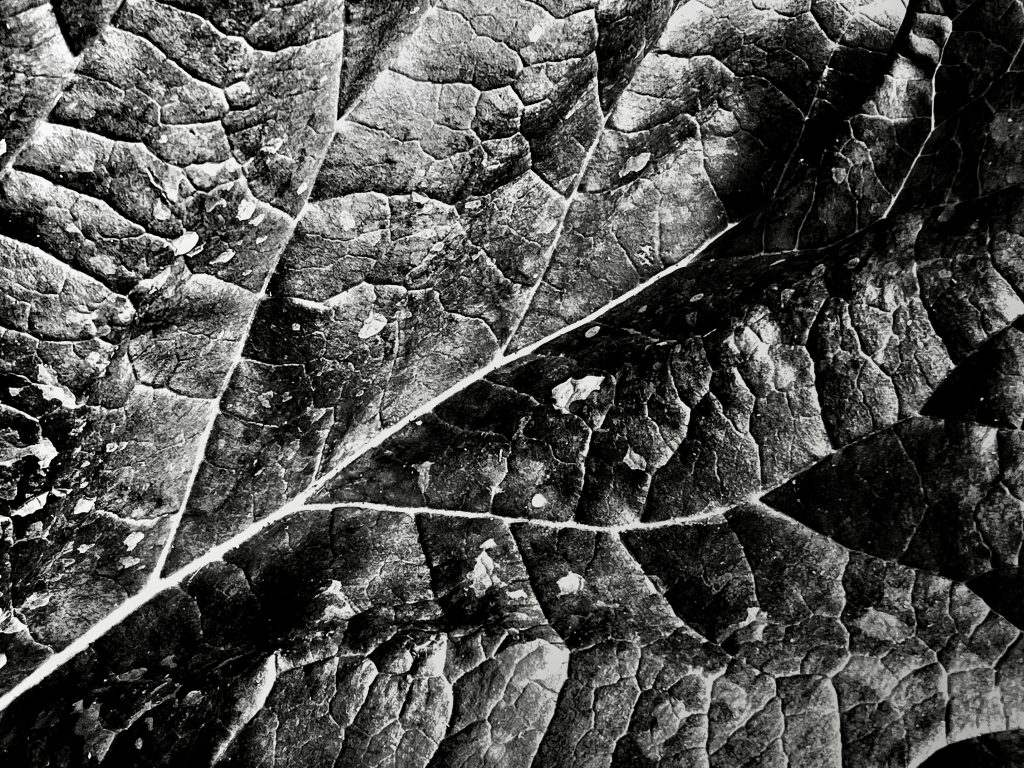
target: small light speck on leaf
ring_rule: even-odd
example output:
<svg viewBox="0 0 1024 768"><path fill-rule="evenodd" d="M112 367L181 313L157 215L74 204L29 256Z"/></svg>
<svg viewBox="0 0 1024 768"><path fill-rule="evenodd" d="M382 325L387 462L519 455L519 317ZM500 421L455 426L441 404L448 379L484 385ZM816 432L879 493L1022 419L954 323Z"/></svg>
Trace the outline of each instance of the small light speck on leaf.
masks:
<svg viewBox="0 0 1024 768"><path fill-rule="evenodd" d="M584 334L586 338L592 338L597 335L600 331L600 326L593 326L587 330Z"/></svg>
<svg viewBox="0 0 1024 768"><path fill-rule="evenodd" d="M532 497L531 502L531 506L536 509L544 507L547 503L547 499L543 494L538 492Z"/></svg>
<svg viewBox="0 0 1024 768"><path fill-rule="evenodd" d="M633 470L646 470L647 466L647 462L645 458L634 451L631 447L627 447L627 451L622 461Z"/></svg>
<svg viewBox="0 0 1024 768"><path fill-rule="evenodd" d="M37 379L36 386L45 400L53 400L59 402L63 407L71 409L77 407L77 399L72 391L63 384L55 372L46 365L40 363L37 367Z"/></svg>
<svg viewBox="0 0 1024 768"><path fill-rule="evenodd" d="M171 210L161 199L157 199L154 203L152 209L153 218L159 221L165 221L170 219L171 215Z"/></svg>
<svg viewBox="0 0 1024 768"><path fill-rule="evenodd" d="M434 462L426 461L414 466L416 467L418 478L418 487L421 493L425 493L430 485L430 469Z"/></svg>
<svg viewBox="0 0 1024 768"><path fill-rule="evenodd" d="M570 378L555 387L551 390L554 401L555 407L567 413L570 405L576 402L586 400L592 394L600 389L606 377L590 375L579 378Z"/></svg>
<svg viewBox="0 0 1024 768"><path fill-rule="evenodd" d="M364 322L358 334L359 339L369 339L379 334L387 324L387 318L376 312L371 312Z"/></svg>
<svg viewBox="0 0 1024 768"><path fill-rule="evenodd" d="M237 220L242 221L246 221L252 217L256 210L256 203L252 200L244 200L239 206L236 215Z"/></svg>
<svg viewBox="0 0 1024 768"><path fill-rule="evenodd" d="M284 137L275 137L261 147L261 151L271 154L276 154L282 147L285 141Z"/></svg>
<svg viewBox="0 0 1024 768"><path fill-rule="evenodd" d="M31 610L45 606L49 604L51 600L51 595L42 593L36 592L29 595L24 601L22 605L23 609Z"/></svg>
<svg viewBox="0 0 1024 768"><path fill-rule="evenodd" d="M474 566L468 578L470 586L477 598L484 595L490 588L501 585L501 580L494 575L495 563L486 551L482 551L477 557Z"/></svg>
<svg viewBox="0 0 1024 768"><path fill-rule="evenodd" d="M641 171L647 166L651 158L651 152L644 152L629 158L623 168L619 173L620 177Z"/></svg>
<svg viewBox="0 0 1024 768"><path fill-rule="evenodd" d="M564 576L558 579L556 583L559 590L559 596L576 594L580 592L585 585L585 579L580 575L570 571Z"/></svg>
<svg viewBox="0 0 1024 768"><path fill-rule="evenodd" d="M22 517L34 514L38 510L42 509L45 505L49 494L45 492L33 497L21 506L10 513L14 517ZM0 464L1 467L5 464Z"/></svg>
<svg viewBox="0 0 1024 768"><path fill-rule="evenodd" d="M341 212L336 219L337 223L344 229L347 230L354 229L356 225L356 220L350 212L346 210Z"/></svg>
<svg viewBox="0 0 1024 768"><path fill-rule="evenodd" d="M82 498L77 501L73 510L73 514L77 515L89 513L95 508L95 499L89 498Z"/></svg>
<svg viewBox="0 0 1024 768"><path fill-rule="evenodd" d="M187 254L195 248L199 241L199 234L193 231L187 231L173 241L172 245L175 255L179 256Z"/></svg>

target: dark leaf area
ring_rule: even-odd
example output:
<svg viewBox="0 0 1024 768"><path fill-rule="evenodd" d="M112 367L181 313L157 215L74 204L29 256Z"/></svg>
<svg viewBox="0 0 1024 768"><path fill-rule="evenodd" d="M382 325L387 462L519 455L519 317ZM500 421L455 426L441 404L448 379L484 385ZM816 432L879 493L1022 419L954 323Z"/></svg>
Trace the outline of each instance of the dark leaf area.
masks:
<svg viewBox="0 0 1024 768"><path fill-rule="evenodd" d="M837 2L833 0L529 0L67 1L0 6L0 693L0 762L14 766L463 767L1017 766L1024 760L1024 436L1024 9L1018 0Z"/></svg>

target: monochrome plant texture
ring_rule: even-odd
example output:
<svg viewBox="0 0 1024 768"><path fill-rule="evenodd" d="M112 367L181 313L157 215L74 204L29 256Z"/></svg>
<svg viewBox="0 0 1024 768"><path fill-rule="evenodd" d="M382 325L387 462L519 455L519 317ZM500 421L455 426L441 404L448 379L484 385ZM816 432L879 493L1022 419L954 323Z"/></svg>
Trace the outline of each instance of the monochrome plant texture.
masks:
<svg viewBox="0 0 1024 768"><path fill-rule="evenodd" d="M780 766L1024 766L1024 7L1017 0L568 0L0 0L0 764L12 766L220 766L224 768Z"/></svg>

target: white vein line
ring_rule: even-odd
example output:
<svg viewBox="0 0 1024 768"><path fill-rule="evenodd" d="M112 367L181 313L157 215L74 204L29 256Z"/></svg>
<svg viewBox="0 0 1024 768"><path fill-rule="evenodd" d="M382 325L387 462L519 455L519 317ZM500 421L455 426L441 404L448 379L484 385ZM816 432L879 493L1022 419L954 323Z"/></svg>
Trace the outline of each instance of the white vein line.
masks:
<svg viewBox="0 0 1024 768"><path fill-rule="evenodd" d="M247 332L241 342L238 352L213 400L214 411L196 449L197 457L183 493L181 505L173 517L166 541L149 579L150 585L158 581L172 550L198 475L205 461L208 442L221 412L220 404L229 387L235 372L244 357L244 350L252 324L274 276L280 259L290 243L299 224L309 210L308 198L312 193L313 185L332 146L344 124L350 120L350 116L366 99L369 89L365 87L362 92L335 121L330 139L326 142L324 152L311 175L310 189L306 195L306 201L293 219L283 245L260 290L256 295L256 302L245 327ZM411 37L434 8L428 0L424 11L413 30L406 36L406 41ZM340 89L336 89L334 108L336 112ZM344 54L344 31L341 32L341 49ZM337 82L343 62L339 58ZM383 67L382 71L390 67L390 63Z"/></svg>
<svg viewBox="0 0 1024 768"><path fill-rule="evenodd" d="M276 266L298 222L302 212L292 220L286 244L270 267L261 288L257 294L245 326L246 332L239 341L239 348L214 397L211 401L211 414L196 446L193 464L178 509L171 517L171 524L168 530L164 544L150 575L148 586L158 582L174 544L199 474L205 463L207 449L209 441L222 413L221 403L230 385L235 373L245 356L244 352L249 332L263 301L266 297L268 287L276 272Z"/></svg>
<svg viewBox="0 0 1024 768"><path fill-rule="evenodd" d="M382 62L380 68L372 79L368 81L356 98L351 101L345 111L337 118L335 128L335 138L345 123L352 122L351 116L363 103L369 96L373 86L382 75L389 70L394 72L392 68L407 44L418 32L426 19L436 16L438 12L434 4L437 0L422 0L424 3L421 14L415 24L397 45L387 62ZM363 124L353 123L357 125Z"/></svg>
<svg viewBox="0 0 1024 768"><path fill-rule="evenodd" d="M374 436L337 465L309 486L296 500L303 507L308 499L354 462L389 439L414 421L421 418L463 390L485 378L500 368L529 356L542 347L585 326L593 323L606 314L629 301L659 282L693 263L712 245L741 222L737 221L730 224L708 239L685 259L660 272L588 315L510 354L499 354L488 364L413 410L396 423Z"/></svg>
<svg viewBox="0 0 1024 768"><path fill-rule="evenodd" d="M73 58L74 64L70 72L61 77L61 82L54 95L46 106L45 112L31 122L24 139L20 145L0 156L0 180L14 171L16 163L27 147L33 144L39 131L40 126L47 122L66 91L67 87L75 76L82 57Z"/></svg>
<svg viewBox="0 0 1024 768"><path fill-rule="evenodd" d="M908 170L896 191L893 195L890 203L882 215L881 219L888 219L893 209L921 159L936 129L937 76L942 66L942 62L950 41L955 31L951 28L949 34L943 42L939 57L932 76L931 83L930 127L928 133L922 142Z"/></svg>
<svg viewBox="0 0 1024 768"><path fill-rule="evenodd" d="M300 210L292 219L286 236L276 256L268 266L266 276L259 291L255 295L255 301L244 328L237 352L212 401L212 412L196 447L194 461L177 511L173 514L165 543L150 574L149 585L158 582L174 545L180 525L183 519L198 476L205 462L209 441L222 413L222 402L238 367L245 357L244 352L254 320L266 296L270 284L277 272L277 268L284 253L293 238L296 228L308 210L307 202L313 186L311 182ZM324 149L315 168L311 172L310 178L315 180L337 135L340 121L335 121L330 138L325 142ZM339 89L334 87L333 112L337 112ZM344 26L338 35L340 51L344 51ZM340 56L334 81L339 81L342 63Z"/></svg>
<svg viewBox="0 0 1024 768"><path fill-rule="evenodd" d="M562 233L581 188L592 160L598 149L615 112L614 104L607 117L601 123L594 140L584 156L573 187L565 198L565 207L552 236L551 244L546 250L541 274L528 292L522 313L500 348L500 353L503 355L517 335L532 307L536 296L553 265L555 252L560 242ZM598 100L598 108L600 109L599 95L595 92L593 97Z"/></svg>
<svg viewBox="0 0 1024 768"><path fill-rule="evenodd" d="M780 193L787 179L787 175L798 153L803 147L802 142L813 114L814 108L820 101L827 101L822 94L826 92L826 82L831 71L831 64L836 55L844 46L842 41L854 22L860 20L856 14L851 14L836 39L835 46L831 51L828 59L822 70L813 96L805 114L797 140L788 156L785 164L771 195L770 199L774 200ZM895 49L898 44L897 40L899 31L898 29L891 48ZM905 13L912 13L907 2L905 6Z"/></svg>
<svg viewBox="0 0 1024 768"><path fill-rule="evenodd" d="M201 558L196 559L170 576L150 583L143 590L128 598L64 649L50 656L31 673L0 698L0 712L4 711L20 696L43 681L65 664L123 621L162 591L174 587L210 563L220 560L229 552L251 538L260 531L289 515L293 510L286 506L223 543L212 548Z"/></svg>
<svg viewBox="0 0 1024 768"><path fill-rule="evenodd" d="M348 501L335 501L323 503L303 502L295 512L356 508L370 510L399 512L414 515L431 515L503 521L509 524L524 524L550 528L564 529L568 528L598 532L618 533L636 530L657 529L721 519L728 513L744 506L761 506L790 521L806 525L764 502L764 498L815 469L839 454L844 454L855 446L867 443L881 434L896 430L900 425L923 418L939 424L940 420L914 413L866 433L843 445L833 446L828 453L789 473L772 483L763 485L739 499L735 499L724 505L709 505L701 511L690 515L649 522L640 521L616 525L597 525L581 523L573 520L559 521L502 515L491 512L473 512L445 508L404 506L372 502ZM312 486L303 497L313 492Z"/></svg>
<svg viewBox="0 0 1024 768"><path fill-rule="evenodd" d="M565 523L526 518L510 518L496 515L434 508L414 508L362 502L345 502L326 504L308 504L301 500L315 489L313 485L306 493L231 538L212 548L203 555L169 576L150 583L146 588L127 599L65 648L49 657L30 674L0 698L0 712L4 711L19 697L39 684L163 591L178 586L189 577L213 562L221 561L230 552L248 541L264 530L298 512L354 508L377 511L393 511L408 514L427 514L483 520L498 520L511 524L520 523L552 528L571 528L600 532L619 533L632 530L653 530L688 524L699 524L722 519L728 511L747 504L761 506L791 523L795 521L771 507L758 503L773 488L755 492L742 501L725 507L716 507L689 517L644 523L602 527L579 523Z"/></svg>
<svg viewBox="0 0 1024 768"><path fill-rule="evenodd" d="M505 353L512 342L516 337L533 305L537 293L554 265L554 256L573 205L577 198L594 156L617 111L618 102L628 90L649 57L658 53L661 38L671 25L682 3L677 1L676 6L668 15L657 40L647 42L642 56L621 92L609 107L607 114L601 122L594 141L583 158L574 186L565 198L566 207L555 229L550 247L546 251L543 268L540 276L528 293L523 311L500 349L501 354ZM598 110L601 111L599 88L595 88L594 96L598 103Z"/></svg>
<svg viewBox="0 0 1024 768"><path fill-rule="evenodd" d="M581 523L572 520L562 521L523 517L514 517L482 512L470 512L452 509L425 507L408 507L370 502L336 502L320 504L305 504L298 512L326 511L342 511L346 509L402 513L411 516L426 516L449 517L502 522L508 525L525 525L562 530L567 529L614 534L633 531L654 530L682 525L701 524L711 520L719 521L724 519L724 514L736 505L712 507L704 511L683 517L647 522L640 521L615 525L597 525Z"/></svg>

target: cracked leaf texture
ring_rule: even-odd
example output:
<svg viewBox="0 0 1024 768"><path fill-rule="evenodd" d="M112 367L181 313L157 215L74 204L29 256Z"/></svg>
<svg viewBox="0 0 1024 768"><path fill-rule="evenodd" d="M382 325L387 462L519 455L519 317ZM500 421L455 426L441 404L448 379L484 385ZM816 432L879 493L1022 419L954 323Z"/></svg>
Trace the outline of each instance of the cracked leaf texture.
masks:
<svg viewBox="0 0 1024 768"><path fill-rule="evenodd" d="M565 768L1024 766L1024 7L1019 0L186 0L0 0L0 763L13 766L218 766L222 768Z"/></svg>

